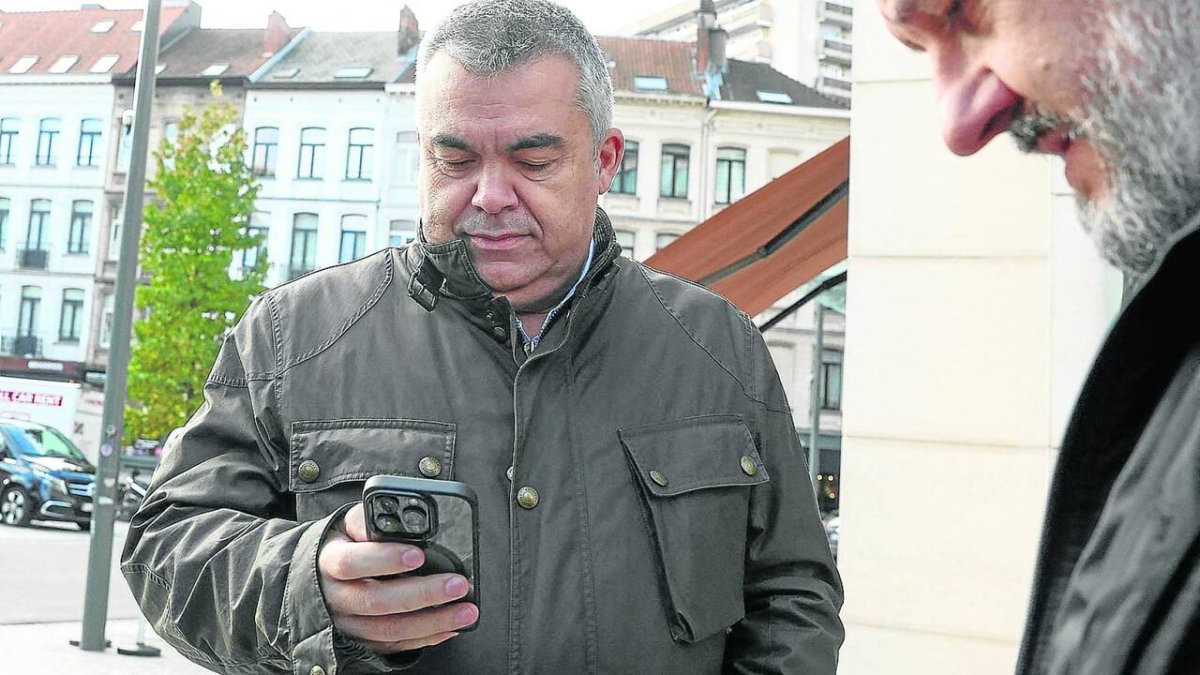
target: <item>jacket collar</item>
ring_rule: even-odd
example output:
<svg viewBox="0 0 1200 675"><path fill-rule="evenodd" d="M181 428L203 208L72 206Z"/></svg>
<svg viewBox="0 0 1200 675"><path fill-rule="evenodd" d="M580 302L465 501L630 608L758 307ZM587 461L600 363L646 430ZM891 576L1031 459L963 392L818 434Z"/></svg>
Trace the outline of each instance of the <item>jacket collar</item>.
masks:
<svg viewBox="0 0 1200 675"><path fill-rule="evenodd" d="M419 241L412 243L403 258L411 274L407 290L410 297L428 311L432 311L442 296L477 302L490 299L492 291L482 280L469 257L465 241L459 238L436 246L425 242L422 234ZM597 277L599 272L608 267L619 253L611 223L606 213L597 205L593 235L595 252L591 267L576 292L583 292Z"/></svg>

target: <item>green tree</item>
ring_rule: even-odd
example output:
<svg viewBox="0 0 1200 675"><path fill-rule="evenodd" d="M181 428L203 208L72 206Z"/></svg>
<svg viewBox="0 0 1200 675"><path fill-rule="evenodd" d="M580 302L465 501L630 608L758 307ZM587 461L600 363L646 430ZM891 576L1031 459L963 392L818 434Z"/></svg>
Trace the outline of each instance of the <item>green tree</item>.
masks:
<svg viewBox="0 0 1200 675"><path fill-rule="evenodd" d="M179 122L176 142L164 140L155 153L157 175L147 185L157 194L144 213L145 226L140 249L140 265L149 282L136 288L135 305L143 317L135 323L128 383L129 406L125 414L126 438L162 439L199 408L204 383L225 337L255 295L262 293L267 264L265 255L256 255L254 265L238 274L229 274L235 256L262 243L261 235L251 236L248 227L259 187L246 160L246 135L237 125L237 112L231 104L220 102L207 106L199 116L187 110Z"/></svg>

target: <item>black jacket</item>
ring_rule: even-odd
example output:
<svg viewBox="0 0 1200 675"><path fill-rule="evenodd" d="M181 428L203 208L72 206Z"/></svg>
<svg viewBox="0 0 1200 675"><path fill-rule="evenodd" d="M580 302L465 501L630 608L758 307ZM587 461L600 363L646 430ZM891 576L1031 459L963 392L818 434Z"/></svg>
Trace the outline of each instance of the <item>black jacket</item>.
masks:
<svg viewBox="0 0 1200 675"><path fill-rule="evenodd" d="M1122 312L1087 378L1064 439L1051 489L1029 618L1018 668L1020 675L1194 674L1200 672L1200 611L1200 330L1200 233L1195 222L1178 236Z"/></svg>

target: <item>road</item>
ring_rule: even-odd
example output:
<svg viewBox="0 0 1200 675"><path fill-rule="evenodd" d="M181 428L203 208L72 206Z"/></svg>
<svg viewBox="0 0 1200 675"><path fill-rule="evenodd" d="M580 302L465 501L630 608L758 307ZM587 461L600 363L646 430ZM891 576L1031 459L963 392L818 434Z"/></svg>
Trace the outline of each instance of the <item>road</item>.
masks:
<svg viewBox="0 0 1200 675"><path fill-rule="evenodd" d="M0 625L72 621L82 621L90 537L89 533L80 531L72 524L36 524L32 527L23 528L0 525L0 598ZM110 581L108 618L113 619L131 619L139 617L139 611L119 572L118 561L128 525L120 522L116 524L113 546L113 559Z"/></svg>

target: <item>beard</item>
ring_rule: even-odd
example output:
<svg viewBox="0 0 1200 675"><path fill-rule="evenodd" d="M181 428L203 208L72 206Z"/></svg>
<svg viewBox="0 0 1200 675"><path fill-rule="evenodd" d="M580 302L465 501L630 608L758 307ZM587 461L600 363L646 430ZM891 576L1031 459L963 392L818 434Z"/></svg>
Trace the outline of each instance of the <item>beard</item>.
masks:
<svg viewBox="0 0 1200 675"><path fill-rule="evenodd" d="M1078 197L1081 219L1105 259L1134 278L1145 276L1168 244L1200 210L1200 0L1106 0L1099 14L1105 47L1096 64L1094 74L1084 81L1089 103L1074 116L1034 108L1014 121L1009 129L1022 150L1033 151L1040 137L1051 130L1066 129L1069 138L1086 139L1097 148L1104 159L1109 194L1093 199Z"/></svg>

